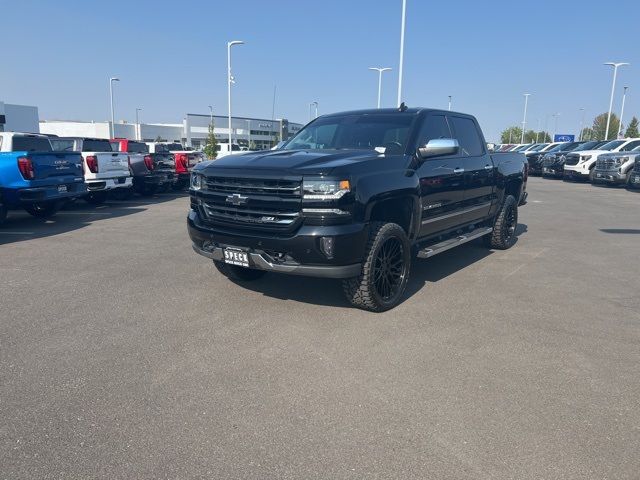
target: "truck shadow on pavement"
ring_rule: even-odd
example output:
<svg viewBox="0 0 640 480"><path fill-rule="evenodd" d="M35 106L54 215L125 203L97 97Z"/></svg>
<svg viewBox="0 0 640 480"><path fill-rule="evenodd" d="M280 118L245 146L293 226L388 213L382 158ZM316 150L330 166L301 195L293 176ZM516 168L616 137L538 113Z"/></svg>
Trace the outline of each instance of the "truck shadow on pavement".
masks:
<svg viewBox="0 0 640 480"><path fill-rule="evenodd" d="M0 227L0 245L14 243L58 235L80 229L101 220L122 217L146 211L146 206L173 200L187 195L181 192L175 193L164 193L149 197L135 197L125 200L109 200L103 204L97 206L91 205L83 200L78 200L69 203L54 216L48 219L42 219L36 218L21 210L11 210L3 226Z"/></svg>
<svg viewBox="0 0 640 480"><path fill-rule="evenodd" d="M272 273L255 282L241 283L242 287L274 298L318 305L340 307L351 307L343 295L340 280L335 280L292 276ZM409 280L402 303L406 301L416 294L421 292L427 283L435 283L493 254L494 251L484 246L481 239L457 247L426 260L414 259ZM518 224L516 235L519 236L527 232L527 224Z"/></svg>

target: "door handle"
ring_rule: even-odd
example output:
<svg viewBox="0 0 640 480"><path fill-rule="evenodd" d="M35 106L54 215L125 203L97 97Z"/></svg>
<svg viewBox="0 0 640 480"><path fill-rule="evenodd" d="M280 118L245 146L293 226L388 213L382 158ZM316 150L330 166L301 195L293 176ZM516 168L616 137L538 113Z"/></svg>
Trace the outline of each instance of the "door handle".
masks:
<svg viewBox="0 0 640 480"><path fill-rule="evenodd" d="M466 172L464 168L456 168L452 171L457 174Z"/></svg>
<svg viewBox="0 0 640 480"><path fill-rule="evenodd" d="M493 169L493 166L491 165L486 165L485 164L484 169L489 170Z"/></svg>

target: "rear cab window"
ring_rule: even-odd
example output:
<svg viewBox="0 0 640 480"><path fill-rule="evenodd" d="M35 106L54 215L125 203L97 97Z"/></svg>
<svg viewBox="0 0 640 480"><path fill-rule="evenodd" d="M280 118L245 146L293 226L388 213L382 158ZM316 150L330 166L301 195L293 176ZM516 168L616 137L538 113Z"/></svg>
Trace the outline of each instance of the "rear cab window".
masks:
<svg viewBox="0 0 640 480"><path fill-rule="evenodd" d="M64 139L51 139L50 142L54 151L71 152L75 151L75 144L74 140Z"/></svg>
<svg viewBox="0 0 640 480"><path fill-rule="evenodd" d="M128 150L126 150L130 153L148 153L148 148L146 144L144 143L138 142L134 142L130 141L129 143L128 141Z"/></svg>
<svg viewBox="0 0 640 480"><path fill-rule="evenodd" d="M86 139L83 141L82 152L112 152L114 151L111 144L108 140L104 139Z"/></svg>
<svg viewBox="0 0 640 480"><path fill-rule="evenodd" d="M53 151L50 141L47 137L31 136L13 136L13 151L42 152L48 152Z"/></svg>

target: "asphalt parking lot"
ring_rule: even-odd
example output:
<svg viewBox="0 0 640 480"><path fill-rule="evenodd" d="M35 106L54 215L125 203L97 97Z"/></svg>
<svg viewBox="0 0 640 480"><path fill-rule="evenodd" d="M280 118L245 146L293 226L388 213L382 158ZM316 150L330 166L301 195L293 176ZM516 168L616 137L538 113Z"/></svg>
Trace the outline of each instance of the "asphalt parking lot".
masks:
<svg viewBox="0 0 640 480"><path fill-rule="evenodd" d="M585 478L638 479L640 472L640 195L622 190L533 178L529 181L530 203L520 210L519 242L509 251L489 251L478 242L415 263L407 297L398 308L380 315L349 308L334 281L269 275L244 287L222 278L208 261L192 252L186 230L187 196L177 195L110 203L98 209L78 202L47 224L15 211L0 233L0 388L0 478L285 478L300 479L379 478L498 479Z"/></svg>

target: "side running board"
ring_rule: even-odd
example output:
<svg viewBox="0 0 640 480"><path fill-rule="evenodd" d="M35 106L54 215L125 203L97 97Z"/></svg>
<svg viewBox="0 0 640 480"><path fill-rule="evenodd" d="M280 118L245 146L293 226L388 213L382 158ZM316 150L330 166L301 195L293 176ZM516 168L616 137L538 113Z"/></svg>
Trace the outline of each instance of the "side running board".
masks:
<svg viewBox="0 0 640 480"><path fill-rule="evenodd" d="M491 227L482 227L472 231L427 247L419 251L417 255L418 258L428 258L478 238L491 233L494 229Z"/></svg>

